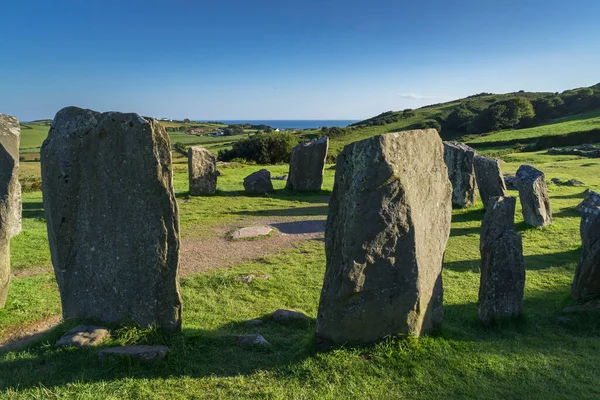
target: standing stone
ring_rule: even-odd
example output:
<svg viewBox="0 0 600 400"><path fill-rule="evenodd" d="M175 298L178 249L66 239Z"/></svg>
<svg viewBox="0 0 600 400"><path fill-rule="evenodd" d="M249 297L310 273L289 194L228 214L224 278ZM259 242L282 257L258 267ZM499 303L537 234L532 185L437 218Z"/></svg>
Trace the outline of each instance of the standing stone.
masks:
<svg viewBox="0 0 600 400"><path fill-rule="evenodd" d="M517 317L521 312L525 280L525 271L521 236L515 231L514 218L516 197L491 197L482 222L480 238L481 268L478 309L478 317L486 325L494 320L509 317Z"/></svg>
<svg viewBox="0 0 600 400"><path fill-rule="evenodd" d="M443 145L436 130L430 129L383 134L347 145L338 157L334 185L325 232L326 268L316 325L316 334L322 339L336 343L377 341L387 335L408 334L420 335L439 327L443 317L442 261L450 230L452 190L443 156Z"/></svg>
<svg viewBox="0 0 600 400"><path fill-rule="evenodd" d="M243 183L246 193L251 194L262 194L275 191L274 190L271 179L271 174L267 169L263 169L249 175L245 177Z"/></svg>
<svg viewBox="0 0 600 400"><path fill-rule="evenodd" d="M115 112L100 113L74 107L68 107L58 111L41 151L42 187L52 261L60 293L64 318L90 318L109 323L135 322L143 326L153 324L166 329L179 329L181 325L181 300L179 292L178 264L179 240L178 209L173 189L170 140L162 125L153 119Z"/></svg>
<svg viewBox="0 0 600 400"><path fill-rule="evenodd" d="M287 181L286 188L298 191L318 191L322 189L324 169L328 148L329 139L326 137L300 144L295 147L292 152L290 162L290 167Z"/></svg>
<svg viewBox="0 0 600 400"><path fill-rule="evenodd" d="M572 285L572 297L577 300L585 300L593 297L597 297L600 293L600 207L591 207L586 209L582 217L580 225L580 232L582 243L582 247L580 259L576 269L574 279Z"/></svg>
<svg viewBox="0 0 600 400"><path fill-rule="evenodd" d="M503 197L507 195L507 191L498 160L475 155L474 160L474 169L481 199L485 208L487 208L488 200L491 197Z"/></svg>
<svg viewBox="0 0 600 400"><path fill-rule="evenodd" d="M0 155L0 178L2 182L2 187L0 201L6 202L6 208L2 207L1 214L2 212L1 221L2 226L6 225L11 238L22 232L22 212L21 187L18 177L20 136L20 126L17 118L0 114L0 146L4 149Z"/></svg>
<svg viewBox="0 0 600 400"><path fill-rule="evenodd" d="M467 207L473 205L475 201L476 191L477 186L473 164L473 160L476 153L474 149L462 143L454 141L444 141L444 160L447 166L449 178L453 188L452 195L452 203L457 206L462 207Z"/></svg>
<svg viewBox="0 0 600 400"><path fill-rule="evenodd" d="M584 192L585 196L584 200L575 208L579 213L584 214L591 211L593 212L596 208L600 206L600 194L587 188Z"/></svg>
<svg viewBox="0 0 600 400"><path fill-rule="evenodd" d="M194 196L214 194L216 190L218 173L217 172L216 160L213 154L206 149L198 146L188 148L188 163L189 189L190 195Z"/></svg>
<svg viewBox="0 0 600 400"><path fill-rule="evenodd" d="M524 219L526 224L536 227L542 227L552 224L552 217L546 183L544 173L529 165L523 165L517 170L516 177L516 184L518 191Z"/></svg>
<svg viewBox="0 0 600 400"><path fill-rule="evenodd" d="M18 180L20 127L17 118L0 114L0 308L4 307L10 283L10 238L17 234L21 231L21 188Z"/></svg>

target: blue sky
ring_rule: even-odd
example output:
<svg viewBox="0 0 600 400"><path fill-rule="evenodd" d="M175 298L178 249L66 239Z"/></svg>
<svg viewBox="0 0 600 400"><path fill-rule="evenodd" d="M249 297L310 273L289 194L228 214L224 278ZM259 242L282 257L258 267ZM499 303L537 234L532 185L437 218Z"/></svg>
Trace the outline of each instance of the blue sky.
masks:
<svg viewBox="0 0 600 400"><path fill-rule="evenodd" d="M384 111L411 108L481 92L536 91L557 91L600 83L600 30L596 21L600 11L600 0L489 0L353 1L224 0L207 2L186 0L113 1L71 0L16 1L0 0L0 112L25 120L51 118L62 106L73 105L100 110L134 111L147 116L201 119L363 119Z"/></svg>

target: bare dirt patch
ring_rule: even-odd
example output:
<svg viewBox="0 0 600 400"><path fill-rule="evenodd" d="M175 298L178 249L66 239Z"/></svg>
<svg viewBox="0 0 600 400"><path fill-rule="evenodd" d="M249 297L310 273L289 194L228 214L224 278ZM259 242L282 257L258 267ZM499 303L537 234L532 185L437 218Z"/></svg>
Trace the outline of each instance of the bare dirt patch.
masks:
<svg viewBox="0 0 600 400"><path fill-rule="evenodd" d="M214 269L234 266L243 262L254 260L290 247L301 241L323 237L325 220L312 220L308 221L297 221L281 223L274 223L268 224L278 229L274 234L266 237L248 241L232 241L227 239L227 235L234 227L218 227L216 237L200 240L183 239L180 251L180 271L183 276L205 272Z"/></svg>
<svg viewBox="0 0 600 400"><path fill-rule="evenodd" d="M19 326L10 329L3 333L2 337L0 339L0 353L17 349L26 346L57 326L62 322L62 315L56 315L33 323L23 327Z"/></svg>

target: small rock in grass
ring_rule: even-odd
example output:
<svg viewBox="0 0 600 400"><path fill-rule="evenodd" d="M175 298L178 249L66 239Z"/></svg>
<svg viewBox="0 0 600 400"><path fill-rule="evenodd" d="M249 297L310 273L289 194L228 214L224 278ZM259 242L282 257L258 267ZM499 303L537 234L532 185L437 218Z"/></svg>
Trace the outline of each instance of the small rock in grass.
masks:
<svg viewBox="0 0 600 400"><path fill-rule="evenodd" d="M308 322L310 318L303 313L298 311L287 309L279 309L271 314L272 319L278 322L291 322L295 321Z"/></svg>
<svg viewBox="0 0 600 400"><path fill-rule="evenodd" d="M286 180L288 179L288 175L287 174L285 175L275 176L271 178L274 180Z"/></svg>
<svg viewBox="0 0 600 400"><path fill-rule="evenodd" d="M550 181L555 184L558 185L564 184L563 183L562 179L558 178L552 178Z"/></svg>
<svg viewBox="0 0 600 400"><path fill-rule="evenodd" d="M112 356L129 357L142 362L149 362L165 358L169 351L169 347L160 345L156 346L132 345L128 346L115 347L103 349L98 352L98 357L102 360Z"/></svg>
<svg viewBox="0 0 600 400"><path fill-rule="evenodd" d="M580 186L584 185L584 182L580 181L576 179L571 179L566 182L567 187L568 186Z"/></svg>
<svg viewBox="0 0 600 400"><path fill-rule="evenodd" d="M249 275L241 276L236 277L235 280L241 282L249 284L253 281L256 276L252 274Z"/></svg>
<svg viewBox="0 0 600 400"><path fill-rule="evenodd" d="M96 346L103 342L105 338L109 336L109 332L107 328L96 326L78 325L67 332L56 342L55 347L75 346L76 347L87 347Z"/></svg>
<svg viewBox="0 0 600 400"><path fill-rule="evenodd" d="M270 344L262 335L258 334L248 334L246 335L237 335L238 344L242 347L265 346L270 346Z"/></svg>
<svg viewBox="0 0 600 400"><path fill-rule="evenodd" d="M271 276L267 274L261 274L263 275L259 275L258 278L261 279L266 280L270 280Z"/></svg>

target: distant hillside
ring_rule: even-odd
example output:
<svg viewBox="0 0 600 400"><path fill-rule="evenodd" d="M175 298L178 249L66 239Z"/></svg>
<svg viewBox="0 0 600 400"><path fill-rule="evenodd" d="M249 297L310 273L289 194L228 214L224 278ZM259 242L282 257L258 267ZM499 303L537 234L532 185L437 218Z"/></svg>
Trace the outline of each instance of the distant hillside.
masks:
<svg viewBox="0 0 600 400"><path fill-rule="evenodd" d="M406 129L437 128L443 138L448 139L469 135L476 135L499 130L527 128L544 124L558 118L562 118L594 110L600 109L600 83L590 87L568 90L561 93L535 92L526 92L522 91L504 94L481 93L454 101L426 106L415 110L389 111L363 121L353 124L354 127L363 128L396 124L408 120L412 121Z"/></svg>

